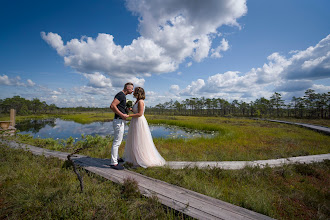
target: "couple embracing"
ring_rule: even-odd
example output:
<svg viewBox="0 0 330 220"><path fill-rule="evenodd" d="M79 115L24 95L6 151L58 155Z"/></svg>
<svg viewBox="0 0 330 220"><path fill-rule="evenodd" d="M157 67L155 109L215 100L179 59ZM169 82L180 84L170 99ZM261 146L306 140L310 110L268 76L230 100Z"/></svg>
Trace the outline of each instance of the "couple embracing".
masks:
<svg viewBox="0 0 330 220"><path fill-rule="evenodd" d="M115 114L113 122L114 136L111 152L111 160L110 167L119 170L125 169L119 162L127 162L131 163L135 166L140 166L146 168L152 166L161 166L165 165L165 160L158 152L154 144L148 124L144 115L145 107L144 101L145 97L145 92L143 88L139 87L134 88L133 83L126 83L123 90L121 92L117 93L110 107ZM123 138L124 130L127 118L132 117L128 132L124 153L124 159L118 159L118 150ZM126 107L126 95L131 94L131 92L136 99L136 101L131 110L132 110L133 114L128 114Z"/></svg>

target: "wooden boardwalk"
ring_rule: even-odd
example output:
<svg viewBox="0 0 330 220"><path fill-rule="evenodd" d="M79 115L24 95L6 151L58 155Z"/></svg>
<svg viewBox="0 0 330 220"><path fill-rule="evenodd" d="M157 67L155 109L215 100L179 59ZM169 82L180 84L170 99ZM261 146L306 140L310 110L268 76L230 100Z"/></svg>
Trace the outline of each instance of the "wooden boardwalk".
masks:
<svg viewBox="0 0 330 220"><path fill-rule="evenodd" d="M223 169L241 169L247 166L252 166L252 167L256 166L263 167L268 166L272 167L281 166L285 164L298 163L307 163L320 162L324 160L330 160L330 154L324 154L320 155L315 155L294 157L286 158L265 160L251 161L216 161L212 162L208 161L188 162L186 161L170 161L166 164L173 169L181 169L185 167L198 167L200 168L215 167ZM298 123L278 120L254 118L256 120L263 120L280 123L295 125L307 128L319 132L330 135L330 128L322 126L302 123Z"/></svg>
<svg viewBox="0 0 330 220"><path fill-rule="evenodd" d="M303 127L314 130L315 131L317 131L325 134L330 135L330 128L328 127L318 125L314 125L310 124L302 123L291 122L279 120L263 119L256 118L256 120L264 120L274 122L283 123L288 124L295 125Z"/></svg>
<svg viewBox="0 0 330 220"><path fill-rule="evenodd" d="M173 169L181 169L187 167L210 168L215 167L223 169L233 170L238 169L242 169L247 166L254 167L258 166L259 167L266 167L264 166L274 167L283 166L284 164L301 163L306 163L321 162L325 160L330 160L330 154L323 154L319 155L302 156L286 158L276 159L263 160L251 161L199 161L195 162L185 161L168 161L166 165Z"/></svg>
<svg viewBox="0 0 330 220"><path fill-rule="evenodd" d="M192 217L199 219L231 219L229 220L238 219L272 219L272 218L232 204L189 190L155 179L127 170L122 170L120 171L109 168L109 160L104 159L92 158L81 155L75 155L72 159L83 168L89 171L99 175L116 183L123 183L125 178L130 178L135 179L138 183L138 187L142 194L148 197L155 195L158 197L160 202L165 205ZM56 157L66 161L68 153L49 150L24 144L19 144L15 142L8 142L0 139L2 143L13 148L21 148L32 152L32 154Z"/></svg>

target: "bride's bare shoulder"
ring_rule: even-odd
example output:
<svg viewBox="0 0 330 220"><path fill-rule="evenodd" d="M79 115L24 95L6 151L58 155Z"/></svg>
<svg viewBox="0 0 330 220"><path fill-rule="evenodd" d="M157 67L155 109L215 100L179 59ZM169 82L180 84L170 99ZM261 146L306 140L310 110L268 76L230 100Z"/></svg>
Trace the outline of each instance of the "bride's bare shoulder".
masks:
<svg viewBox="0 0 330 220"><path fill-rule="evenodd" d="M144 106L144 99L143 101L142 99L138 101L139 104L143 104Z"/></svg>
<svg viewBox="0 0 330 220"><path fill-rule="evenodd" d="M134 103L138 105L141 103L144 104L144 100L139 100Z"/></svg>

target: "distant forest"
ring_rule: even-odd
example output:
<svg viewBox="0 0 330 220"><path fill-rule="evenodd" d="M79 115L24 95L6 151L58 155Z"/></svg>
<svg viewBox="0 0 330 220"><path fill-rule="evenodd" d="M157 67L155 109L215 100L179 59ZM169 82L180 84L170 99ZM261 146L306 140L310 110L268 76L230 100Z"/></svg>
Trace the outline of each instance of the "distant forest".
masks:
<svg viewBox="0 0 330 220"><path fill-rule="evenodd" d="M9 113L10 109L15 109L17 114L22 115L36 114L41 113L45 113L52 112L59 108L54 104L53 104L48 105L45 101L41 102L39 99L35 98L32 100L28 100L19 96L13 96L15 97L3 99L5 100L0 99L0 112L3 113Z"/></svg>
<svg viewBox="0 0 330 220"><path fill-rule="evenodd" d="M280 93L275 92L269 99L262 97L248 103L242 101L234 100L231 103L224 99L218 98L192 98L181 101L182 102L172 100L164 103L160 103L153 107L149 107L145 110L147 114L183 115L202 116L227 116L250 117L285 117L308 118L317 118L330 119L330 92L320 94L311 89L307 89L303 97L293 97L290 103L285 104ZM69 114L75 112L86 112L90 111L107 112L111 112L110 108L82 107L60 108L53 104L48 105L47 103L36 98L32 100L28 100L18 96L11 97L13 98L0 99L0 113L8 114L11 108L16 109L17 115L24 115L45 113L58 114Z"/></svg>
<svg viewBox="0 0 330 220"><path fill-rule="evenodd" d="M158 104L154 107L148 109L149 114L187 115L202 116L228 116L251 117L285 117L308 118L319 118L330 119L330 92L319 94L311 89L307 89L303 97L293 97L289 104L285 104L280 93L275 92L269 99L262 97L248 103L242 101L234 100L231 102L226 101L225 99L217 98L212 99L203 97L187 99L180 102L172 100L168 102Z"/></svg>
<svg viewBox="0 0 330 220"><path fill-rule="evenodd" d="M107 111L111 111L110 108L85 107L78 107L62 108L58 107L54 104L52 104L48 105L45 101L40 101L37 97L32 100L28 100L19 96L15 96L11 98L1 99L0 100L0 113L5 114L9 114L10 109L15 109L17 115L21 115L42 114L63 114L75 112L94 111L100 111L102 112Z"/></svg>

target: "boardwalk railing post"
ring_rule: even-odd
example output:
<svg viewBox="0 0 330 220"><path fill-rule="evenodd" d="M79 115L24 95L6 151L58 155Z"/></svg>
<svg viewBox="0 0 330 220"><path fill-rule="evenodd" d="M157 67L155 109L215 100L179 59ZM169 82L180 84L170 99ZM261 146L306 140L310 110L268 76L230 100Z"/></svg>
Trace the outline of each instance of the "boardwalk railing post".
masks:
<svg viewBox="0 0 330 220"><path fill-rule="evenodd" d="M16 110L14 109L10 109L10 125L13 127L15 127L15 122Z"/></svg>

